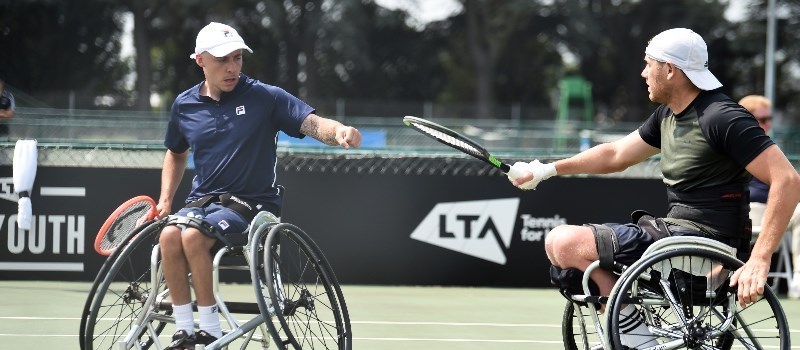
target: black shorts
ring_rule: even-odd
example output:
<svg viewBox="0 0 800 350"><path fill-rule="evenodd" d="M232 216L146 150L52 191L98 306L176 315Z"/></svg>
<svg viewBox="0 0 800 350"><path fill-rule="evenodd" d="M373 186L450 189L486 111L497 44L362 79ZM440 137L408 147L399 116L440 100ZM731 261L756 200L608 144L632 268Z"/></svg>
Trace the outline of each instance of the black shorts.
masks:
<svg viewBox="0 0 800 350"><path fill-rule="evenodd" d="M616 237L616 241L618 245L618 249L614 255L614 261L622 264L629 265L638 260L650 245L655 242L652 236L646 232L638 225L630 223L626 224L610 223L601 224L612 229L613 233Z"/></svg>

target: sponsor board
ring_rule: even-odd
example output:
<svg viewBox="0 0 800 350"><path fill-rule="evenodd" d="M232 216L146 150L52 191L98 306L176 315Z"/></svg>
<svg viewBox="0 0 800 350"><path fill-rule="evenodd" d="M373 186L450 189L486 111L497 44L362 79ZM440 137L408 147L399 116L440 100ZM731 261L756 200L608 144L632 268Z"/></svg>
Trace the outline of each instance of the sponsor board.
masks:
<svg viewBox="0 0 800 350"><path fill-rule="evenodd" d="M85 187L68 187L34 186L33 191L34 198L32 205L34 209L33 224L30 230L20 229L17 225L17 214L8 212L0 213L0 232L5 233L5 242L0 249L3 253L0 259L0 270L11 271L66 271L81 272L85 270L83 262L67 258L83 255L86 247L86 219L85 215L71 213L59 213L37 214L37 207L45 201L57 201L65 197L85 197ZM13 179L9 177L0 178L0 200L16 204L19 199L13 188ZM48 261L42 261L36 257L49 256ZM64 261L59 261L59 257L63 257Z"/></svg>
<svg viewBox="0 0 800 350"><path fill-rule="evenodd" d="M545 236L552 228L566 223L566 219L557 215L550 217L536 217L531 214L522 214L518 216L520 198L482 200L438 203L432 209L412 232L410 238L481 259L503 265L507 263L513 236L516 231L521 242L543 242Z"/></svg>

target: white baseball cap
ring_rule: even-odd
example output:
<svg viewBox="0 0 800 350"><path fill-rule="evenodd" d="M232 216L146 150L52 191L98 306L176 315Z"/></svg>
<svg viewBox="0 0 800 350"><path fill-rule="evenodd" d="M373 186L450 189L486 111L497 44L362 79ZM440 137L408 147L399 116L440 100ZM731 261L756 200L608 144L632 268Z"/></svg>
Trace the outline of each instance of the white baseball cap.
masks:
<svg viewBox="0 0 800 350"><path fill-rule="evenodd" d="M649 57L658 61L669 62L673 64L683 71L693 84L702 90L713 90L722 86L718 79L708 70L708 58L707 45L700 35L689 29L683 28L675 28L664 31L653 37L646 48L645 53Z"/></svg>
<svg viewBox="0 0 800 350"><path fill-rule="evenodd" d="M199 54L206 51L216 57L222 57L227 55L237 49L245 49L252 53L253 51L245 44L243 39L235 29L225 24L215 22L211 22L199 31L196 40L196 45L194 53L189 56L193 59Z"/></svg>

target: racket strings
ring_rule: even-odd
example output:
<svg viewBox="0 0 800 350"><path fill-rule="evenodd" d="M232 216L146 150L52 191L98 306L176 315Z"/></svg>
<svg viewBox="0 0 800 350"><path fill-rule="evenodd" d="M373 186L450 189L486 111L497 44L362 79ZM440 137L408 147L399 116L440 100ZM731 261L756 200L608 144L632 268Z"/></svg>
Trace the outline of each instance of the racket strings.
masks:
<svg viewBox="0 0 800 350"><path fill-rule="evenodd" d="M458 148L466 152L478 157L482 156L482 152L477 149L473 146L459 139L452 136L431 128L417 123L411 123L416 127L426 133L441 141Z"/></svg>
<svg viewBox="0 0 800 350"><path fill-rule="evenodd" d="M121 213L114 221L105 234L100 244L101 248L105 250L112 250L119 246L124 240L140 223L141 219L147 216L154 209L150 202L140 202L132 205Z"/></svg>

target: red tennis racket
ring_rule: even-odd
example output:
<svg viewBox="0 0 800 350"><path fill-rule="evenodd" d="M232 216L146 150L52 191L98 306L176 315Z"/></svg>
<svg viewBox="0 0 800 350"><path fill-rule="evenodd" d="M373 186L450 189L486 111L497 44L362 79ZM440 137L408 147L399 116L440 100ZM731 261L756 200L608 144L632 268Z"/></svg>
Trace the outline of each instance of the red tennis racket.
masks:
<svg viewBox="0 0 800 350"><path fill-rule="evenodd" d="M118 207L107 219L100 229L96 238L94 245L96 252L107 257L138 227L156 218L158 214L155 201L148 196L141 195L130 199Z"/></svg>

